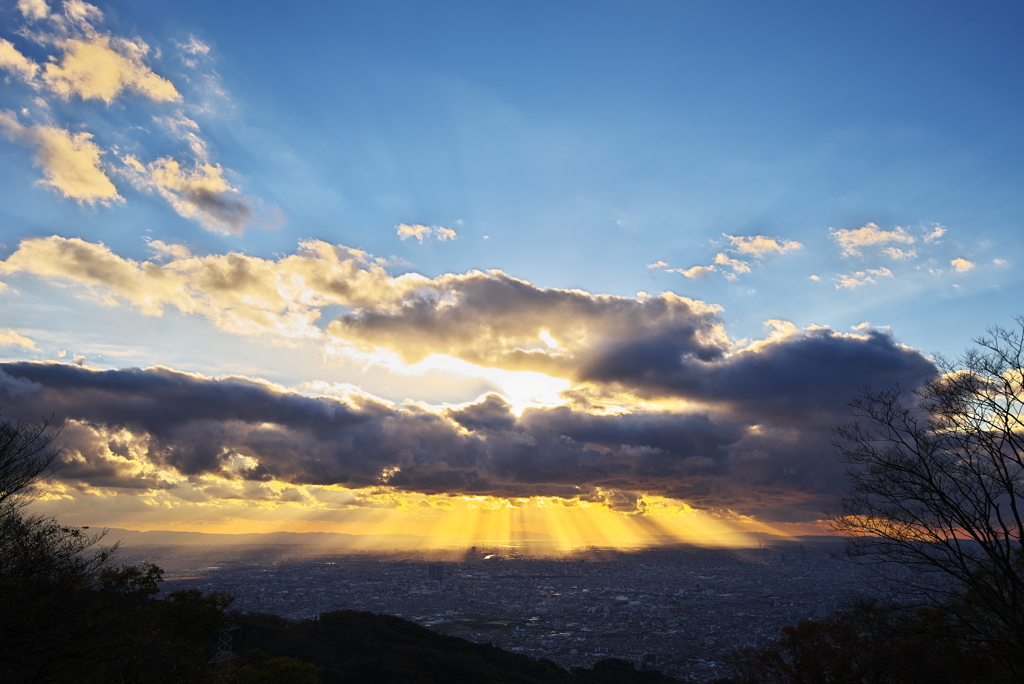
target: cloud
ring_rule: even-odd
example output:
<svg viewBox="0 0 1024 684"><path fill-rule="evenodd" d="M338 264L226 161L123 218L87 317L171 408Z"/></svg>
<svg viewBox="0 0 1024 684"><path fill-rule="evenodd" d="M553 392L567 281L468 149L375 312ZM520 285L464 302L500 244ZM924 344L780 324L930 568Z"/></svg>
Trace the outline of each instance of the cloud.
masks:
<svg viewBox="0 0 1024 684"><path fill-rule="evenodd" d="M940 239L946 232L946 228L941 226L935 225L932 230L924 235L923 239L925 243L931 243Z"/></svg>
<svg viewBox="0 0 1024 684"><path fill-rule="evenodd" d="M725 234L725 236L737 251L760 258L770 253L784 253L799 250L804 246L800 243L790 240L782 240L762 235L750 236L734 236Z"/></svg>
<svg viewBox="0 0 1024 684"><path fill-rule="evenodd" d="M6 328L0 328L0 346L7 346L14 345L19 346L25 349L34 349L36 346L35 342L29 338L22 335L16 331Z"/></svg>
<svg viewBox="0 0 1024 684"><path fill-rule="evenodd" d="M400 239L405 240L409 238L414 238L421 242L424 238L433 235L438 241L446 241L455 239L457 236L456 230L444 227L432 227L420 224L409 224L401 223L396 226L396 232Z"/></svg>
<svg viewBox="0 0 1024 684"><path fill-rule="evenodd" d="M800 250L804 246L799 242L768 237L763 235L747 236L722 235L729 240L731 246L724 251L716 253L712 263L706 266L696 265L687 269L671 269L663 260L647 266L652 269L659 268L670 273L677 273L691 279L706 277L717 270L716 266L725 266L733 271L724 273L726 280L734 281L738 279L736 274L753 272L749 261L738 258L734 254L748 255L759 260L771 253L785 253Z"/></svg>
<svg viewBox="0 0 1024 684"><path fill-rule="evenodd" d="M157 260L182 259L187 259L191 257L192 253L186 246L178 244L169 244L159 240L151 240L147 243Z"/></svg>
<svg viewBox="0 0 1024 684"><path fill-rule="evenodd" d="M201 314L223 329L240 334L269 335L271 340L322 336L321 330L315 324L323 306L372 306L401 297L405 291L421 286L428 279L414 275L391 277L365 253L317 241L302 242L298 253L272 261L235 253L194 257L186 247L154 241L149 245L165 263L139 262L118 256L101 243L53 236L24 240L0 267L0 273L27 273L58 282L69 282L84 286L111 305L124 300L147 315L161 315L166 307L173 307L186 314Z"/></svg>
<svg viewBox="0 0 1024 684"><path fill-rule="evenodd" d="M58 190L67 198L88 204L107 203L121 199L117 189L101 167L102 149L92 141L92 135L86 132L71 133L64 129L52 126L23 126L14 113L0 110L0 126L10 139L35 149L35 163L42 168L45 179L44 183Z"/></svg>
<svg viewBox="0 0 1024 684"><path fill-rule="evenodd" d="M14 418L55 414L68 428L62 435L72 469L58 471L57 478L97 486L132 487L132 475L147 478L144 486L158 488L172 472L177 478L213 474L234 481L389 488L405 492L608 498L608 492L643 492L678 497L699 508L724 508L769 519L815 519L823 506L846 488L843 467L830 455L830 430L851 394L865 382L884 384L900 381L911 387L935 371L925 358L896 344L885 334L844 335L818 330L786 334L750 350L689 367L690 378L680 381L678 363L667 358L639 361L650 371L667 370L668 380L646 371L637 380L712 403L676 411L639 411L598 416L580 408L528 409L517 417L503 399L492 394L468 405L432 412L416 406L400 408L356 394L343 399L304 396L255 380L237 377L216 379L161 368L98 371L67 364L0 363L0 401L6 400Z"/></svg>
<svg viewBox="0 0 1024 684"><path fill-rule="evenodd" d="M687 269L666 269L667 272L673 272L678 273L687 278L693 279L705 277L716 270L714 266L702 266L698 265Z"/></svg>
<svg viewBox="0 0 1024 684"><path fill-rule="evenodd" d="M868 269L850 274L841 274L832 279L837 289L846 288L855 288L867 284L876 284L879 278L889 278L893 277L891 270L884 267L876 269Z"/></svg>
<svg viewBox="0 0 1024 684"><path fill-rule="evenodd" d="M239 254L196 256L161 245L152 246L169 260L165 263L137 262L117 256L104 246L55 236L24 241L0 267L0 273L26 273L85 285L111 301L125 300L150 315L159 315L167 307L205 316L224 330L276 339L312 338L347 349L391 353L413 364L437 353L489 368L536 371L571 381L593 394L624 392L633 397L685 399L699 403L745 405L748 388L769 371L768 350L804 348L809 370L811 353L836 362L832 375L851 372L844 383L828 374L826 361L811 374L800 366L799 353L785 357L786 371L772 371L780 397L792 390L807 411L822 411L823 395L834 391L840 404L871 378L870 368L858 367L849 357L883 348L919 372L928 363L886 338L864 334L848 336L816 329L801 333L791 326L765 343L737 350L727 336L717 307L670 293L633 298L538 287L498 271L447 274L431 279L413 273L394 277L366 253L315 241L305 242L298 253L271 261ZM317 324L321 309L332 304L351 309L322 330ZM752 376L749 383L733 369L741 367ZM718 386L720 377L730 377L727 387Z"/></svg>
<svg viewBox="0 0 1024 684"><path fill-rule="evenodd" d="M433 232L430 227L420 224L405 224L403 223L396 226L396 231L399 237L403 240L407 239L411 237L416 239L422 242L423 238Z"/></svg>
<svg viewBox="0 0 1024 684"><path fill-rule="evenodd" d="M183 110L177 110L173 115L164 117L154 117L154 121L162 125L179 140L186 142L196 159L204 162L208 161L208 149L205 141L199 135L200 130L199 126L195 121L184 115Z"/></svg>
<svg viewBox="0 0 1024 684"><path fill-rule="evenodd" d="M47 18L49 12L49 8L44 0L18 0L17 6L25 19L32 21L36 21Z"/></svg>
<svg viewBox="0 0 1024 684"><path fill-rule="evenodd" d="M894 247L884 248L883 253L893 259L904 261L916 258L917 254L916 250L905 250Z"/></svg>
<svg viewBox="0 0 1024 684"><path fill-rule="evenodd" d="M39 65L23 55L10 41L0 38L0 68L4 69L16 75L26 82L32 82L39 70Z"/></svg>
<svg viewBox="0 0 1024 684"><path fill-rule="evenodd" d="M49 88L60 97L68 99L75 94L85 100L96 99L111 104L123 91L128 90L158 102L181 101L181 96L170 81L154 73L142 62L150 47L140 40L133 40L102 35L95 35L84 38L69 38L57 44L63 52L61 60L46 64L42 78ZM87 19L87 15L83 15L82 20Z"/></svg>
<svg viewBox="0 0 1024 684"><path fill-rule="evenodd" d="M715 307L670 293L634 298L590 294L582 291L541 288L498 271L451 274L418 283L399 299L353 310L331 323L326 331L339 339L367 348L381 348L397 352L408 362L417 362L432 354L444 354L484 366L516 370L532 370L569 378L578 377L586 366L616 349L665 339L668 349L706 359L720 354L729 347ZM554 349L544 342L543 333L559 342Z"/></svg>
<svg viewBox="0 0 1024 684"><path fill-rule="evenodd" d="M45 19L50 12L50 8L46 4L46 0L17 0L17 7L26 19L33 20Z"/></svg>
<svg viewBox="0 0 1024 684"><path fill-rule="evenodd" d="M975 268L976 264L968 260L961 257L958 257L951 260L950 263L954 270L959 273L964 273Z"/></svg>
<svg viewBox="0 0 1024 684"><path fill-rule="evenodd" d="M886 231L873 223L869 223L859 229L830 229L830 234L840 247L843 257L862 256L864 249L897 244L913 244L915 240L904 228L897 226L894 230Z"/></svg>
<svg viewBox="0 0 1024 684"><path fill-rule="evenodd" d="M749 263L741 260L729 257L726 253L717 253L713 262L717 265L729 266L735 273L750 273L751 269Z"/></svg>
<svg viewBox="0 0 1024 684"><path fill-rule="evenodd" d="M352 310L328 325L326 342L369 352L381 349L414 363L438 353L480 365L511 370L533 370L569 378L586 376L585 368L647 345L650 353L689 355L702 360L722 355L730 346L715 307L670 293L632 298L537 287L498 271L449 274L430 279L413 273L394 277L366 253L316 241L303 242L298 253L272 261L239 254L194 256L184 248L150 243L166 263L139 262L118 256L101 244L53 236L26 240L0 266L0 273L29 273L46 279L81 284L110 304L124 300L148 315L161 315L166 307L204 316L224 330L281 340L325 337L317 322L323 308L335 304Z"/></svg>
<svg viewBox="0 0 1024 684"><path fill-rule="evenodd" d="M188 41L184 43L176 43L177 47L184 53L192 55L207 55L211 51L209 46L192 35L190 35Z"/></svg>
<svg viewBox="0 0 1024 684"><path fill-rule="evenodd" d="M212 233L241 234L247 225L257 222L252 200L228 183L220 166L204 162L197 162L190 168L185 168L175 159L168 157L161 158L145 165L130 154L123 159L126 165L126 174L136 188L154 190L171 205L180 216L197 221Z"/></svg>

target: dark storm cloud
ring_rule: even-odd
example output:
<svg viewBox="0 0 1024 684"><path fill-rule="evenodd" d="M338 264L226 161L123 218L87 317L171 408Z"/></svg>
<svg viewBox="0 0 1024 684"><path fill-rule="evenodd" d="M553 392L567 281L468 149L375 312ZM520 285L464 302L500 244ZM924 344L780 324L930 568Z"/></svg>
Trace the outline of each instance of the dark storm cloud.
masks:
<svg viewBox="0 0 1024 684"><path fill-rule="evenodd" d="M97 431L128 430L145 460L190 475L213 473L254 481L275 479L297 484L388 485L404 491L522 496L536 495L598 497L598 491L643 492L678 497L697 507L729 508L771 520L803 520L819 517L821 508L846 487L842 468L830 449L831 426L843 420L845 403L865 384L883 386L899 381L911 387L934 371L929 361L883 334L853 336L815 331L765 343L751 351L701 361L672 354L639 355L633 368L609 363L617 382L641 392L701 399L703 408L601 415L570 407L525 410L518 418L503 399L491 394L475 404L437 414L412 406L398 409L364 398L348 403L333 398L305 396L242 378L211 379L164 369L97 371L66 364L0 363L0 396L7 417L73 419L63 437L76 457L58 477L99 486L128 486L124 462L112 457L128 448L113 438L96 436ZM144 486L163 486L151 477Z"/></svg>
<svg viewBox="0 0 1024 684"><path fill-rule="evenodd" d="M809 411L831 418L844 411L848 402L864 386L884 387L897 383L911 388L936 372L933 363L916 351L897 344L890 335L872 330L862 335L839 334L825 328L802 332L782 340L761 343L750 350L706 360L685 353L671 339L647 340L615 346L598 355L582 372L583 378L596 383L613 383L648 396L673 396L720 403L755 419L805 420Z"/></svg>

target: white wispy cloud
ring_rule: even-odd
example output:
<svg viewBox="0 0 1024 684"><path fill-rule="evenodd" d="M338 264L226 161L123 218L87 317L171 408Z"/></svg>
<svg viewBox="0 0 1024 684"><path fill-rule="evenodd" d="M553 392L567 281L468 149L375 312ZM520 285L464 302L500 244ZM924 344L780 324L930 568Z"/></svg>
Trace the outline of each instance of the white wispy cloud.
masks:
<svg viewBox="0 0 1024 684"><path fill-rule="evenodd" d="M458 233L453 229L445 227L435 226L428 226L421 224L409 224L401 223L396 226L396 232L400 239L404 240L413 238L421 242L426 238L431 236L440 241L446 241L455 239Z"/></svg>
<svg viewBox="0 0 1024 684"><path fill-rule="evenodd" d="M25 19L32 21L36 21L44 19L49 15L49 8L45 0L18 0L17 6Z"/></svg>
<svg viewBox="0 0 1024 684"><path fill-rule="evenodd" d="M931 243L940 239L946 232L946 228L938 225L934 225L931 231L927 232L923 237L924 243Z"/></svg>
<svg viewBox="0 0 1024 684"><path fill-rule="evenodd" d="M759 260L768 255L791 252L802 249L803 245L799 242L761 235L747 236L722 235L731 243L725 250L717 253L709 265L696 265L686 269L672 268L664 261L660 260L647 266L650 269L659 269L671 273L677 273L691 279L706 277L711 273L718 271L718 267L726 267L732 270L724 272L724 277L731 281L737 280L737 274L752 272L751 263L735 255L745 255Z"/></svg>
<svg viewBox="0 0 1024 684"><path fill-rule="evenodd" d="M733 248L742 253L751 255L759 258L771 253L783 253L795 251L800 249L804 246L796 241L774 238L762 235L748 236L736 236L723 234L732 244Z"/></svg>
<svg viewBox="0 0 1024 684"><path fill-rule="evenodd" d="M885 230L873 223L869 223L864 226L856 229L830 229L830 235L840 247L843 257L863 256L863 249L869 248L890 246L894 244L913 244L916 239L903 228L898 226L893 230Z"/></svg>
<svg viewBox="0 0 1024 684"><path fill-rule="evenodd" d="M34 62L21 53L10 41L0 38L0 67L17 76L27 82L33 82L40 68L39 65Z"/></svg>
<svg viewBox="0 0 1024 684"><path fill-rule="evenodd" d="M672 272L680 274L687 278L694 279L704 277L716 270L714 266L703 266L697 265L687 269L666 269L667 272Z"/></svg>
<svg viewBox="0 0 1024 684"><path fill-rule="evenodd" d="M885 267L881 267L876 269L867 269L849 274L841 274L836 276L833 280L837 289L848 288L854 288L869 284L876 284L880 278L892 278L893 274L891 270Z"/></svg>
<svg viewBox="0 0 1024 684"><path fill-rule="evenodd" d="M730 267L735 273L751 273L751 268L749 262L730 257L724 253L719 253L715 255L714 264Z"/></svg>

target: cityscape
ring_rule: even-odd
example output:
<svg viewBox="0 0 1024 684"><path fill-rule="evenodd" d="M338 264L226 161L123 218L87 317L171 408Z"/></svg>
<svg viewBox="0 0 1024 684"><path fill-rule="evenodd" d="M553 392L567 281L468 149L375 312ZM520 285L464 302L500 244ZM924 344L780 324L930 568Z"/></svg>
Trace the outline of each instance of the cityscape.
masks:
<svg viewBox="0 0 1024 684"><path fill-rule="evenodd" d="M564 667L589 667L602 658L618 658L683 679L705 682L726 671L729 655L738 648L763 645L785 626L807 619L820 619L868 590L866 570L840 557L842 541L819 542L736 549L711 549L683 546L616 551L593 548L559 555L538 555L505 546L417 554L409 551L305 552L300 546L127 546L122 553L126 560L155 562L166 570L162 593L189 588L226 592L235 597L232 609L275 614L294 620L315 619L321 613L339 610L369 611L397 616L443 633L552 661Z"/></svg>

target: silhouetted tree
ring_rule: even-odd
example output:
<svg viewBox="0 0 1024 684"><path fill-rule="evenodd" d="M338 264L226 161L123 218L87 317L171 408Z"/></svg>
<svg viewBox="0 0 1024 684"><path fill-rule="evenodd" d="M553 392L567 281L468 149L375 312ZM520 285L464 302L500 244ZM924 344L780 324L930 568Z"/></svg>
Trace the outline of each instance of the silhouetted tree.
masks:
<svg viewBox="0 0 1024 684"><path fill-rule="evenodd" d="M0 420L0 516L8 515L22 507L30 500L31 487L40 479L50 474L62 448L54 445L59 432L50 429L50 418L36 422Z"/></svg>
<svg viewBox="0 0 1024 684"><path fill-rule="evenodd" d="M836 429L835 450L850 467L851 490L831 517L832 529L850 537L847 550L850 557L881 569L904 597L943 616L933 626L944 635L956 634L980 648L989 649L1018 680L1024 676L1024 497L1024 318L1017 318L1018 329L992 328L974 347L953 360L938 359L939 374L914 392L898 388L866 391L851 404L854 421Z"/></svg>
<svg viewBox="0 0 1024 684"><path fill-rule="evenodd" d="M909 610L899 605L863 600L848 608L816 621L808 620L783 628L779 637L763 648L745 650L737 654L733 663L735 684L962 684L1004 682L986 650L960 641L952 631L937 632L934 622L943 618L929 610Z"/></svg>

